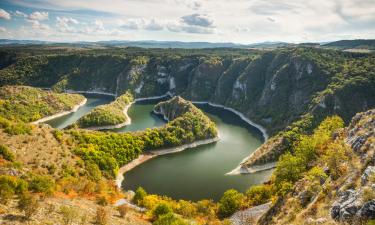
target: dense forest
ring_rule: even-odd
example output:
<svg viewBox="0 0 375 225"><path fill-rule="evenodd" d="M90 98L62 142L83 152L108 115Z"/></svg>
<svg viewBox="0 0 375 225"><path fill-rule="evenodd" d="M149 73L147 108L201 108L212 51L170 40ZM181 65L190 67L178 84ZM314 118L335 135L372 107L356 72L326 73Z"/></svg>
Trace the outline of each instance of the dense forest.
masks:
<svg viewBox="0 0 375 225"><path fill-rule="evenodd" d="M108 104L99 106L95 108L87 114L80 118L77 122L77 126L83 128L92 127L96 127L121 124L130 120L124 111L127 106L133 101L133 97L128 93L122 95L117 98L112 102Z"/></svg>

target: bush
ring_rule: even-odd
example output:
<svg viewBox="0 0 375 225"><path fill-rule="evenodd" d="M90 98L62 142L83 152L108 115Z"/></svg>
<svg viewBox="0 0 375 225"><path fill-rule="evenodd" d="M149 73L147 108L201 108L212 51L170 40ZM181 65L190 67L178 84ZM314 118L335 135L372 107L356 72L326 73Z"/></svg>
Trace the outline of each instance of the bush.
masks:
<svg viewBox="0 0 375 225"><path fill-rule="evenodd" d="M87 162L85 165L85 168L88 174L88 178L93 181L97 181L101 180L102 176L102 174L97 164L91 162Z"/></svg>
<svg viewBox="0 0 375 225"><path fill-rule="evenodd" d="M56 129L52 131L52 133L55 138L58 142L61 142L63 138L63 134L64 134L63 132L57 129Z"/></svg>
<svg viewBox="0 0 375 225"><path fill-rule="evenodd" d="M161 203L159 204L153 209L152 214L154 218L154 219L158 219L161 215L163 215L173 212L169 205L168 205L165 203Z"/></svg>
<svg viewBox="0 0 375 225"><path fill-rule="evenodd" d="M142 204L142 200L147 196L147 192L141 187L138 187L133 198L133 202L138 205L141 205Z"/></svg>
<svg viewBox="0 0 375 225"><path fill-rule="evenodd" d="M36 192L43 193L49 195L53 193L55 188L55 183L53 179L48 176L38 175L34 175L36 176L33 176L30 182L30 190L32 190Z"/></svg>
<svg viewBox="0 0 375 225"><path fill-rule="evenodd" d="M107 210L103 207L98 207L96 213L96 223L100 225L106 225L108 222L108 214Z"/></svg>
<svg viewBox="0 0 375 225"><path fill-rule="evenodd" d="M225 218L230 216L235 212L240 209L244 199L244 196L240 193L237 191L233 189L229 189L231 190L227 190L222 197L219 202L218 213L219 218Z"/></svg>
<svg viewBox="0 0 375 225"><path fill-rule="evenodd" d="M36 213L39 207L39 201L37 197L33 195L26 193L20 197L20 199L18 203L18 208L25 213L25 218L27 219L31 219L32 215Z"/></svg>
<svg viewBox="0 0 375 225"><path fill-rule="evenodd" d="M4 204L5 204L12 198L14 194L22 194L26 192L28 188L28 183L22 179L13 176L3 175L1 176L0 177L0 202Z"/></svg>
<svg viewBox="0 0 375 225"><path fill-rule="evenodd" d="M11 135L29 134L31 134L31 131L32 129L30 125L25 123L19 122L17 123L11 123L10 126L7 127L3 130L7 133Z"/></svg>
<svg viewBox="0 0 375 225"><path fill-rule="evenodd" d="M121 218L125 218L126 214L128 211L128 209L126 205L121 205L117 207L117 209L119 213Z"/></svg>
<svg viewBox="0 0 375 225"><path fill-rule="evenodd" d="M13 188L8 184L4 183L6 184L0 184L0 203L3 204L7 204L10 199L14 196L15 192Z"/></svg>
<svg viewBox="0 0 375 225"><path fill-rule="evenodd" d="M263 204L270 200L270 199L272 195L272 191L271 186L267 185L259 185L257 186L253 186L249 189L248 189L246 193L247 201L248 201L250 205L258 205Z"/></svg>
<svg viewBox="0 0 375 225"><path fill-rule="evenodd" d="M160 216L153 224L156 225L187 225L189 224L185 222L181 219L175 216L172 212L165 214Z"/></svg>
<svg viewBox="0 0 375 225"><path fill-rule="evenodd" d="M343 165L348 159L347 148L344 142L340 141L341 142L336 142L330 143L327 147L325 152L323 156L323 161L326 162L326 163L329 168L330 174L332 178L332 179L336 179L341 176L344 172L344 168Z"/></svg>
<svg viewBox="0 0 375 225"><path fill-rule="evenodd" d="M62 214L64 224L67 225L73 224L79 217L80 216L78 211L71 207L67 206L61 206L60 211L61 216Z"/></svg>
<svg viewBox="0 0 375 225"><path fill-rule="evenodd" d="M5 146L0 144L0 156L2 156L2 158L8 161L13 162L14 162L15 158L14 154Z"/></svg>

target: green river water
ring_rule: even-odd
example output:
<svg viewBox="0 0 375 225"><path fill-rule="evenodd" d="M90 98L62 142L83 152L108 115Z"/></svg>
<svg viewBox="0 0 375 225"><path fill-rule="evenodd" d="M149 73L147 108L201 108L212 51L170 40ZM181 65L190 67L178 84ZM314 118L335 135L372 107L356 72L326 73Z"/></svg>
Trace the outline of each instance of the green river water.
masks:
<svg viewBox="0 0 375 225"><path fill-rule="evenodd" d="M260 133L240 119L238 116L228 111L205 105L197 105L215 122L218 128L220 140L216 143L195 147L178 153L156 157L138 166L125 174L125 178L122 185L124 190L135 190L138 186L142 186L148 193L153 193L161 195L166 195L175 199L199 200L204 198L209 199L218 200L226 189L233 188L243 192L251 186L266 181L271 174L271 170L263 171L252 174L229 176L225 174L233 169L262 143ZM128 113L132 120L132 124L124 128L113 130L115 132L121 132L141 130L158 126L162 126L165 122L151 113L155 102L148 101L144 103L136 103L131 106ZM91 110L95 106L109 102L111 99L99 97L90 97L86 105L82 107L76 112L68 115L48 122L52 127L63 128L72 123Z"/></svg>

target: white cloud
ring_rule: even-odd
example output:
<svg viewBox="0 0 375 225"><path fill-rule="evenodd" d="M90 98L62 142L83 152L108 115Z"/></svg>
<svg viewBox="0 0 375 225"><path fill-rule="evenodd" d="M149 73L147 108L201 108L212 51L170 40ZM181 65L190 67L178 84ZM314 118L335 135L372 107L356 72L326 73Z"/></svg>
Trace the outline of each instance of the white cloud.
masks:
<svg viewBox="0 0 375 225"><path fill-rule="evenodd" d="M7 29L3 27L0 27L0 32L4 33L7 32Z"/></svg>
<svg viewBox="0 0 375 225"><path fill-rule="evenodd" d="M205 14L200 14L196 13L194 14L181 17L182 21L188 25L194 26L209 27L214 27L214 20L209 16Z"/></svg>
<svg viewBox="0 0 375 225"><path fill-rule="evenodd" d="M77 25L79 23L76 19L65 17L58 17L57 15L56 20L56 25L61 32L71 32L73 31L73 27L70 25Z"/></svg>
<svg viewBox="0 0 375 225"><path fill-rule="evenodd" d="M39 21L48 20L49 18L49 13L47 12L41 12L35 11L37 12L32 12L34 13L30 14L28 18L31 20L35 20Z"/></svg>
<svg viewBox="0 0 375 225"><path fill-rule="evenodd" d="M112 35L126 39L147 39L193 41L225 41L247 43L265 41L289 41L293 42L308 41L324 41L337 39L345 37L362 38L375 38L375 0L369 0L270 0L119 0L111 0L110 4L105 0L91 0L89 4L85 1L69 0L41 0L35 1L23 0L11 1L16 11L18 6L31 9L41 9L52 16L79 18L79 24L64 21L69 27L63 32L59 27L66 27L64 23L59 26L57 21L47 36L38 36L42 38L64 38L84 40L113 39ZM19 33L19 38L28 38L28 32ZM17 24L10 32L15 32L21 25ZM113 23L117 20L123 20L120 24ZM95 19L100 19L101 22L95 23ZM10 23L13 21L3 21L3 23ZM11 16L17 16L13 11ZM27 25L26 29L32 27Z"/></svg>
<svg viewBox="0 0 375 225"><path fill-rule="evenodd" d="M98 19L97 18L94 22L94 30L97 31L103 31L105 30L104 25L102 21Z"/></svg>
<svg viewBox="0 0 375 225"><path fill-rule="evenodd" d="M16 10L14 13L15 16L21 17L25 17L26 19L27 16L28 15L20 11Z"/></svg>
<svg viewBox="0 0 375 225"><path fill-rule="evenodd" d="M6 11L4 9L0 9L0 19L4 19L9 20L11 19L11 15Z"/></svg>
<svg viewBox="0 0 375 225"><path fill-rule="evenodd" d="M276 20L275 19L271 17L267 17L267 20L271 22L276 22Z"/></svg>
<svg viewBox="0 0 375 225"><path fill-rule="evenodd" d="M164 24L161 22L154 19L152 19L146 23L144 27L145 30L159 31L164 29Z"/></svg>

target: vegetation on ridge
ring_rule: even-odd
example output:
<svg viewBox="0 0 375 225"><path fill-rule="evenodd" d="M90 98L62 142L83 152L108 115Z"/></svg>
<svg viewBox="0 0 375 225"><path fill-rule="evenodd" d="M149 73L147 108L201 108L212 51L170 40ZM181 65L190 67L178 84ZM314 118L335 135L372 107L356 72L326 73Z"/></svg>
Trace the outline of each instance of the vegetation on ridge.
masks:
<svg viewBox="0 0 375 225"><path fill-rule="evenodd" d="M65 111L69 111L75 106L83 101L84 97L82 95L74 94L62 94L49 91L44 91L38 88L23 86L2 86L0 89L0 117L10 120L15 121L30 122Z"/></svg>
<svg viewBox="0 0 375 225"><path fill-rule="evenodd" d="M112 102L108 104L102 105L96 107L91 111L87 114L80 118L76 123L79 127L83 128L92 127L96 127L121 124L129 120L128 116L124 113L125 108L133 101L133 98L129 92L118 97Z"/></svg>

